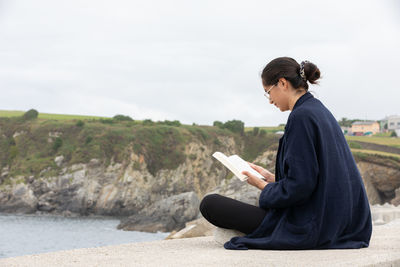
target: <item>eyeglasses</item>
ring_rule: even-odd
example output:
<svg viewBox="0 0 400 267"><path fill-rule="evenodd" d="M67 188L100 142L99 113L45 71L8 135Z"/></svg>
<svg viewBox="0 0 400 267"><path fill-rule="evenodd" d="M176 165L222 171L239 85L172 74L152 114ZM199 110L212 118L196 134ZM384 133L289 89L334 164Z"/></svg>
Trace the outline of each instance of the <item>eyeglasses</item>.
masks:
<svg viewBox="0 0 400 267"><path fill-rule="evenodd" d="M276 84L275 84L271 86L264 94L265 97L269 100L270 100L270 92L272 89Z"/></svg>

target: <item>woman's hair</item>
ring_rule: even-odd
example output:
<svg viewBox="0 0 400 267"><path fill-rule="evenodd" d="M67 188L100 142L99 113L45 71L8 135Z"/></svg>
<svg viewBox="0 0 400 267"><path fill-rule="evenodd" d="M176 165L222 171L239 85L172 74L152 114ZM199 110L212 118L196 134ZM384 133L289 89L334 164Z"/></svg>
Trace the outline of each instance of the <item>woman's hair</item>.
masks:
<svg viewBox="0 0 400 267"><path fill-rule="evenodd" d="M294 89L303 88L307 91L308 89L308 81L312 84L317 84L317 81L320 77L320 71L316 65L312 63L307 61L303 61L300 66L293 58L287 57L280 57L273 60L266 65L261 74L262 82L265 86L276 84L280 78L284 78L290 82ZM301 72L301 68L305 68L303 74Z"/></svg>

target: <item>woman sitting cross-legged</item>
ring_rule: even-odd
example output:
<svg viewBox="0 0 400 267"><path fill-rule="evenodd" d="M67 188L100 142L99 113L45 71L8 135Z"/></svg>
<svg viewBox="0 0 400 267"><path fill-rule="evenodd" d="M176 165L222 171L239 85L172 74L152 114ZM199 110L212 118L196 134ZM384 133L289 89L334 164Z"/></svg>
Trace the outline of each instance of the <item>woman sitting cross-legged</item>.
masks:
<svg viewBox="0 0 400 267"><path fill-rule="evenodd" d="M266 178L266 182L247 172L242 172L248 177L247 182L261 190L258 207L216 194L205 196L200 205L200 211L209 222L219 227L242 231L246 236L233 238L223 245L227 249L336 249L368 247L372 231L371 212L363 182L351 152L338 123L329 110L308 91L308 82L315 85L321 73L315 64L305 61L298 64L293 58L283 57L273 60L265 66L261 76L265 94L269 101L282 111L291 111L286 124L284 134L280 139L276 160L275 175L263 168L254 164L249 165Z"/></svg>

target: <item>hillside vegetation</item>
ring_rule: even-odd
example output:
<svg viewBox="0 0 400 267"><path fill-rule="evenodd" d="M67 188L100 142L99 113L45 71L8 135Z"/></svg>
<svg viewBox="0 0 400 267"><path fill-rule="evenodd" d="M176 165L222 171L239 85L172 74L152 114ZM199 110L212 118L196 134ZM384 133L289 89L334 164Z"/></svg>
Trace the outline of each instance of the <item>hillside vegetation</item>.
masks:
<svg viewBox="0 0 400 267"><path fill-rule="evenodd" d="M33 112L30 118L26 116L28 112L20 116L0 117L0 170L4 169L8 172L7 177L20 175L27 176L31 175L36 176L44 174L50 176L57 174L60 170L54 159L58 156L64 156L64 163L70 165L78 163L87 163L94 158L98 159L106 165L112 162L117 163L125 163L124 159L130 155L132 151L143 156L149 170L153 175L161 169L174 169L186 159L184 151L185 145L194 139L199 140L216 151L224 147L218 137L224 136L231 137L243 148L241 154L243 158L250 161L255 159L258 155L269 147L277 144L279 136L262 131L256 130L245 132L243 123L239 121L230 121L217 127L211 126L182 125L177 121L154 122L150 120L135 121L122 116L113 119L109 118L60 120L52 119L44 119ZM69 116L61 116L65 119Z"/></svg>
<svg viewBox="0 0 400 267"><path fill-rule="evenodd" d="M184 151L185 145L194 139L198 140L217 151L222 147L219 137L223 136L232 137L242 147L241 156L248 161L252 161L261 153L268 149L277 149L279 136L273 133L282 130L285 126L271 127L251 127L245 128L243 122L234 120L223 123L218 121L214 122L214 126L183 125L178 121L172 121L154 122L150 120L136 121L127 116L118 115L113 118L68 115L44 114L32 110L27 112L0 111L0 120L0 170L7 169L8 177L19 175L31 175L36 176L45 170L47 175L51 176L59 172L59 168L53 159L58 156L63 156L66 164L87 163L94 158L99 159L107 166L110 162L123 163L132 150L137 154L143 155L149 170L153 174L162 169L174 169L187 159ZM359 137L345 136L357 160L372 157L394 160L396 162L400 161L400 138L376 137Z"/></svg>
<svg viewBox="0 0 400 267"><path fill-rule="evenodd" d="M61 114L41 113L39 113L38 118L38 119L49 120L78 120L99 119L110 119L107 117L93 116L83 115L79 115ZM0 117L17 117L21 116L26 112L22 111L16 111L0 110Z"/></svg>
<svg viewBox="0 0 400 267"><path fill-rule="evenodd" d="M398 138L387 136L346 136L347 141L355 141L371 143L399 148L400 150L400 138Z"/></svg>

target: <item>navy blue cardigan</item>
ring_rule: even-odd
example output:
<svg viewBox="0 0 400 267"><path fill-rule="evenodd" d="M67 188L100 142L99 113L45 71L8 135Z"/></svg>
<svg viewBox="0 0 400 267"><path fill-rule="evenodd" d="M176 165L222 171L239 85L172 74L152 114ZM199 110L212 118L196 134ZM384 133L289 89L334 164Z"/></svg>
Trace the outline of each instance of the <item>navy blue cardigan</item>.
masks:
<svg viewBox="0 0 400 267"><path fill-rule="evenodd" d="M280 140L277 154L275 175L276 181L267 185L260 193L259 206L268 212L258 228L252 233L243 237L235 237L223 245L227 249L328 249L357 248L368 247L372 231L372 226L370 208L363 182L349 147L335 118L323 104L308 92L298 99L288 119L284 134Z"/></svg>

